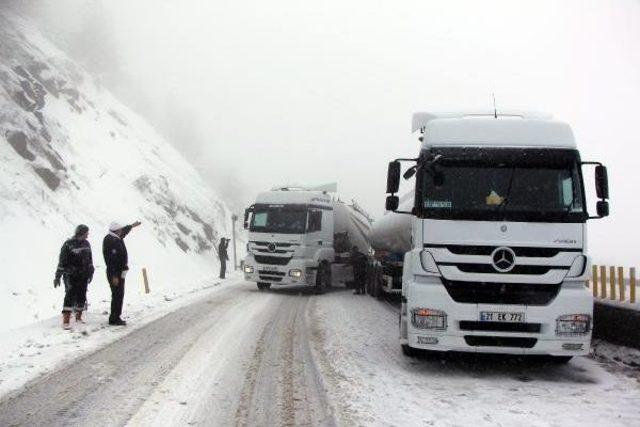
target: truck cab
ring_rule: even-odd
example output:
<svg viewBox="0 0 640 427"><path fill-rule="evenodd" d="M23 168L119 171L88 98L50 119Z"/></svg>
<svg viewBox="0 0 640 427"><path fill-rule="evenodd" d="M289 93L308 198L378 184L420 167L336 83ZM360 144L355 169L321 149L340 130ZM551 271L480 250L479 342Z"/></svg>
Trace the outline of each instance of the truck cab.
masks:
<svg viewBox="0 0 640 427"><path fill-rule="evenodd" d="M411 244L404 256L402 275L402 301L400 325L400 340L405 354L412 354L418 349L427 350L550 355L564 361L589 352L593 318L593 298L585 286L589 269L586 241L586 221L608 215L608 189L606 168L599 163L582 161L569 125L538 114L515 112L502 114L442 114L416 113L413 119L413 131L420 131L421 149L417 158L395 160L389 164L387 210L410 217ZM583 178L584 168L596 165L597 215L589 216ZM399 209L398 192L402 162L408 162L410 167L404 174L405 179L414 179L413 198L404 210Z"/></svg>
<svg viewBox="0 0 640 427"><path fill-rule="evenodd" d="M256 282L259 289L265 289L273 285L305 285L316 286L320 289L330 286L330 265L334 262L335 254L333 246L334 230L332 198L326 191L308 191L299 189L282 188L260 193L257 197L256 202L245 211L245 228L249 230L247 253L243 268L246 280Z"/></svg>

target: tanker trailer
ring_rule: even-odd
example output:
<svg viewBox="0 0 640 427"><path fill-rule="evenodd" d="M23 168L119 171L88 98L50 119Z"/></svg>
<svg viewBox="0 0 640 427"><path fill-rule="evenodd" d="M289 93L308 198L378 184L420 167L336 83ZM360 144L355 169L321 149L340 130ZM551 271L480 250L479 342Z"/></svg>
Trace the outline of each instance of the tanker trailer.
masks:
<svg viewBox="0 0 640 427"><path fill-rule="evenodd" d="M380 297L383 293L392 294L400 294L402 290L402 279L404 254L411 249L412 224L411 216L389 211L384 214L382 218L374 223L371 229L370 239L373 252L370 262L367 284L367 292L374 297ZM412 192L404 195L400 201L401 208L409 207L413 205L414 194Z"/></svg>

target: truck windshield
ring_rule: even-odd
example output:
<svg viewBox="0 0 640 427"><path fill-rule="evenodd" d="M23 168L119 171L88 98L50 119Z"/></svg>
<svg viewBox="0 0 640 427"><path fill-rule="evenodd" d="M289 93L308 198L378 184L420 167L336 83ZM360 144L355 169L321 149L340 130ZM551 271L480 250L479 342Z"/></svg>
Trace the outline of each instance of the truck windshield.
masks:
<svg viewBox="0 0 640 427"><path fill-rule="evenodd" d="M307 208L302 206L276 205L256 205L254 209L253 216L250 225L250 231L272 233L295 234L304 234L306 229L307 215Z"/></svg>
<svg viewBox="0 0 640 427"><path fill-rule="evenodd" d="M573 150L493 149L449 149L441 153L441 160L432 166L426 165L422 171L421 206L417 207L424 218L502 221L575 222L585 222L586 216L578 154Z"/></svg>

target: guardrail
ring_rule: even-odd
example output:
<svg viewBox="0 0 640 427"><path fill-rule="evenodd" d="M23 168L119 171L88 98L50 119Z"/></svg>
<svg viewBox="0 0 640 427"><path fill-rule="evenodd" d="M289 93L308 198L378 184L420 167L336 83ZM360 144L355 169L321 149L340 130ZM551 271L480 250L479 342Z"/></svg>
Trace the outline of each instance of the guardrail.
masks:
<svg viewBox="0 0 640 427"><path fill-rule="evenodd" d="M593 265L591 278L586 285L592 290L594 298L594 321L593 338L602 339L615 344L640 349L640 306L637 299L638 283L636 279L636 269L612 266Z"/></svg>
<svg viewBox="0 0 640 427"><path fill-rule="evenodd" d="M636 267L629 268L612 266L593 265L591 279L587 281L587 286L592 289L594 298L604 300L624 302L632 304L637 304L638 283L636 277Z"/></svg>

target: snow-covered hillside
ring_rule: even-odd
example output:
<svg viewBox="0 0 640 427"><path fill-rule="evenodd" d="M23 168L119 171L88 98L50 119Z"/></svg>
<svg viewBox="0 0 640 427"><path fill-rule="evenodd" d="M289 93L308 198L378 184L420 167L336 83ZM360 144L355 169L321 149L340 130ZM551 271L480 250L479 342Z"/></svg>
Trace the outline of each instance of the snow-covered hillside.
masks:
<svg viewBox="0 0 640 427"><path fill-rule="evenodd" d="M0 299L2 303L2 329L28 323L60 313L62 289L53 289L52 281L60 246L79 222L89 225L97 272L89 292L89 302L94 288L106 289L100 243L110 221L132 222L139 219L144 223L128 237L132 270L128 294L139 292L141 266L148 267L153 291L174 290L214 274L218 266L215 244L220 235L229 235L229 211L192 167L178 152L141 118L117 100L90 75L54 46L28 21L8 11L0 10Z"/></svg>

